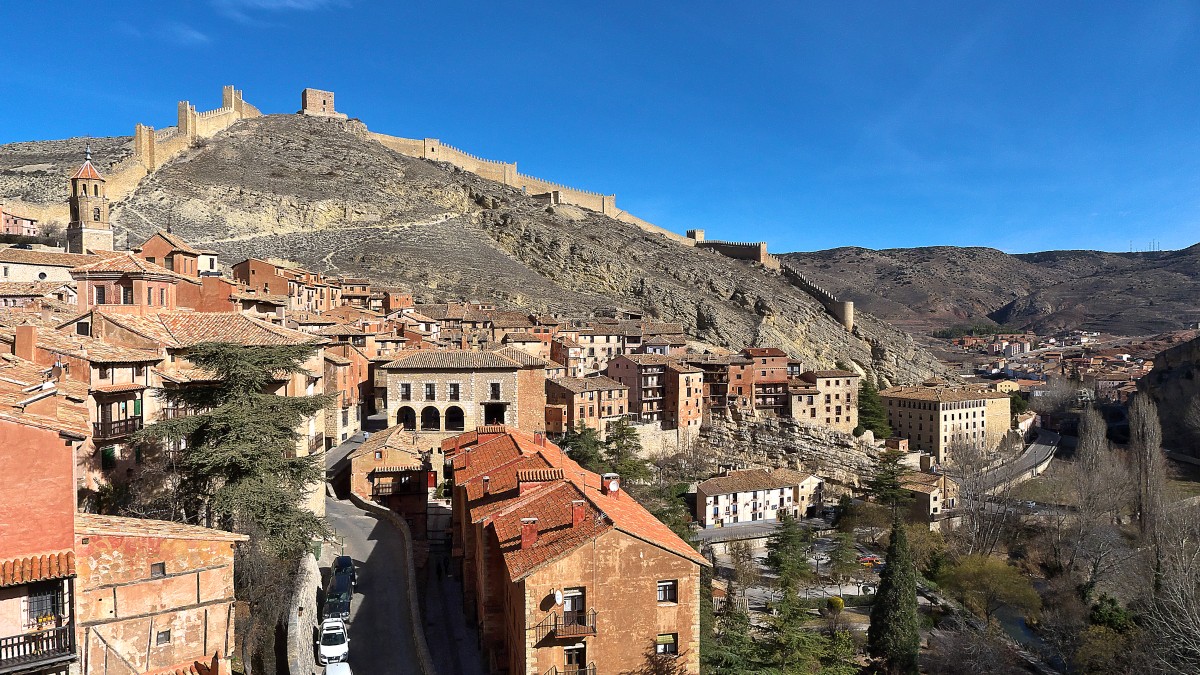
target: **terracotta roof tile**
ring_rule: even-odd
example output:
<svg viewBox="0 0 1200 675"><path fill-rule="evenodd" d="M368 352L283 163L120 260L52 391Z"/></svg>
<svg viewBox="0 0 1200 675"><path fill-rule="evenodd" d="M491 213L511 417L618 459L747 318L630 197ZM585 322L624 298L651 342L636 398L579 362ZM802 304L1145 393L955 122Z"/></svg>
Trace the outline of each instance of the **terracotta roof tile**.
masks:
<svg viewBox="0 0 1200 675"><path fill-rule="evenodd" d="M117 274L134 274L173 279L177 281L184 281L198 285L202 283L197 279L179 274L127 252L101 256L98 260L85 263L73 268L71 272L73 278L84 278L88 275L108 273Z"/></svg>
<svg viewBox="0 0 1200 675"><path fill-rule="evenodd" d="M91 163L90 159L87 159L70 177L71 180L77 179L104 180L103 178Z"/></svg>
<svg viewBox="0 0 1200 675"><path fill-rule="evenodd" d="M716 495L750 491L778 489L797 486L814 476L786 469L777 469L770 471L763 469L748 469L744 470L732 471L725 475L708 479L699 484L698 490L707 495Z"/></svg>
<svg viewBox="0 0 1200 675"><path fill-rule="evenodd" d="M384 365L383 368L391 370L515 370L520 368L523 364L506 355L496 352L488 352L468 350L415 350Z"/></svg>
<svg viewBox="0 0 1200 675"><path fill-rule="evenodd" d="M28 584L40 581L65 578L75 575L75 562L73 550L62 551L0 561L0 587Z"/></svg>
<svg viewBox="0 0 1200 675"><path fill-rule="evenodd" d="M590 377L565 377L549 380L547 384L552 384L563 388L575 393L581 393L589 391L620 390L628 390L627 386L611 378L604 376L594 376Z"/></svg>
<svg viewBox="0 0 1200 675"><path fill-rule="evenodd" d="M237 542L248 541L247 535L199 526L159 520L113 516L79 512L75 514L75 534L79 535L166 538Z"/></svg>
<svg viewBox="0 0 1200 675"><path fill-rule="evenodd" d="M187 347L206 342L222 341L251 346L315 344L323 342L323 338L249 317L237 312L208 312L166 311L144 316L105 313L97 310L108 321L172 348Z"/></svg>
<svg viewBox="0 0 1200 675"><path fill-rule="evenodd" d="M72 268L98 260L100 256L90 255L17 249L11 248L0 248L0 262L19 264Z"/></svg>
<svg viewBox="0 0 1200 675"><path fill-rule="evenodd" d="M63 282L0 282L0 297L36 297L48 295L69 285Z"/></svg>

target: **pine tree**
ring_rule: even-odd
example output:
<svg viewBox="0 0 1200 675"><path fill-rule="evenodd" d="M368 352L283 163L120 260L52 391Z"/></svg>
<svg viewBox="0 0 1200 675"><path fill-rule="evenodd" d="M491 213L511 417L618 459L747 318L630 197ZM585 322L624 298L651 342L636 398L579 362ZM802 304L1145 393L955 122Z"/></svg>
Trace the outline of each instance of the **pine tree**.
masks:
<svg viewBox="0 0 1200 675"><path fill-rule="evenodd" d="M800 601L794 583L785 582L780 589L782 597L775 608L775 613L769 618L766 639L763 645L763 663L768 671L783 673L808 673L817 671L828 649L828 640L822 635L804 626L809 617L808 608Z"/></svg>
<svg viewBox="0 0 1200 675"><path fill-rule="evenodd" d="M753 631L748 613L738 603L735 587L731 583L726 597L726 601L717 618L717 633L711 653L706 660L707 672L717 673L721 675L738 675L759 672L757 661L757 646L754 640Z"/></svg>
<svg viewBox="0 0 1200 675"><path fill-rule="evenodd" d="M653 475L648 462L640 457L641 443L637 432L625 419L619 419L613 425L609 431L605 446L604 458L609 470L621 475L622 479L631 482L644 481L650 479Z"/></svg>
<svg viewBox="0 0 1200 675"><path fill-rule="evenodd" d="M319 517L303 508L303 503L324 477L319 455L296 457L300 435L297 431L307 419L323 410L331 400L328 396L290 397L269 393L280 380L299 372L313 351L312 345L246 346L224 343L205 343L189 349L188 359L196 368L211 374L212 382L206 386L164 390L162 395L168 405L197 411L193 415L172 418L150 425L137 434L136 440L179 449L173 452L159 452L155 458L164 484L160 488L172 502L171 515L178 520L249 534L250 544L237 549L235 586L238 599L249 604L251 617L243 647L244 662L252 649L257 660L270 657L274 630L289 598L291 577L303 552L327 531Z"/></svg>
<svg viewBox="0 0 1200 675"><path fill-rule="evenodd" d="M868 636L868 650L871 655L881 659L887 672L898 675L906 675L917 672L917 660L920 643L920 638L916 591L917 575L909 548L905 531L900 521L897 517L893 523L890 542L886 556L886 566L882 573L879 589L872 606Z"/></svg>
<svg viewBox="0 0 1200 675"><path fill-rule="evenodd" d="M902 487L901 478L910 471L903 463L905 454L897 449L885 449L878 457L874 471L867 483L867 490L880 503L890 507L895 512L898 506L910 500L912 495Z"/></svg>
<svg viewBox="0 0 1200 675"><path fill-rule="evenodd" d="M564 435L559 444L567 453L569 457L588 470L599 473L604 473L610 468L606 465L602 454L603 444L596 431L580 422L577 427L569 428Z"/></svg>
<svg viewBox="0 0 1200 675"><path fill-rule="evenodd" d="M859 424L855 431L856 436L866 430L870 430L876 439L883 439L890 438L893 433L887 419L887 415L877 388L865 377L860 385L858 401L858 416Z"/></svg>
<svg viewBox="0 0 1200 675"><path fill-rule="evenodd" d="M784 513L779 519L777 526L767 542L768 553L766 559L766 564L779 578L780 586L799 587L811 582L816 576L808 563L808 553L812 546L813 539L811 530L802 526L796 519Z"/></svg>

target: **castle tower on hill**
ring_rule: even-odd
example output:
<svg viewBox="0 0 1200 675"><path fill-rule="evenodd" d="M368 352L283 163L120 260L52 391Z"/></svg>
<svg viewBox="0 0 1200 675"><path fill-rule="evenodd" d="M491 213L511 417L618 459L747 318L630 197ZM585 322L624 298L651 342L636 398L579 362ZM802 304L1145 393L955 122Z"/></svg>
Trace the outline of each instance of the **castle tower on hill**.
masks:
<svg viewBox="0 0 1200 675"><path fill-rule="evenodd" d="M114 236L109 223L109 203L106 193L105 180L94 167L91 162L90 144L85 151L85 161L70 178L70 221L67 227L67 252L72 253L86 253L90 251L112 251L114 247Z"/></svg>

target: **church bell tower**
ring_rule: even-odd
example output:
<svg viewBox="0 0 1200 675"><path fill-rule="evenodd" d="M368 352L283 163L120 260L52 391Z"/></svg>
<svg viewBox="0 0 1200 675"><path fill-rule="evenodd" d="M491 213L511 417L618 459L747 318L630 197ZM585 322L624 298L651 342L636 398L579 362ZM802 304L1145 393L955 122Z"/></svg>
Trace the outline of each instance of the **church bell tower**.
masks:
<svg viewBox="0 0 1200 675"><path fill-rule="evenodd" d="M105 180L94 167L91 162L90 144L85 152L85 161L70 178L70 221L67 227L67 252L72 253L88 253L92 251L112 251L114 247L114 237L109 222L109 203L106 195Z"/></svg>

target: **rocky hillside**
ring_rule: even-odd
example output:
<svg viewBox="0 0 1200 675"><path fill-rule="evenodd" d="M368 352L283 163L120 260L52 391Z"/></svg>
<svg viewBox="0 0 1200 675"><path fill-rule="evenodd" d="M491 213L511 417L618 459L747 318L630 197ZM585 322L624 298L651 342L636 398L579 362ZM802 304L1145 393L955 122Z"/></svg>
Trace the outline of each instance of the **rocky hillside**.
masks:
<svg viewBox="0 0 1200 675"><path fill-rule="evenodd" d="M93 164L102 171L133 154L132 136L98 138L77 138L55 141L22 142L0 145L0 203L6 199L17 200L33 204L47 204L64 202L67 196L67 178L82 163L85 147L90 144L93 154Z"/></svg>
<svg viewBox="0 0 1200 675"><path fill-rule="evenodd" d="M934 247L878 250L843 248L781 256L785 262L839 295L855 301L862 309L914 332L927 332L958 323L992 322L1044 331L1079 328L1125 335L1141 335L1185 328L1200 321L1200 309L1194 300L1200 292L1200 244L1180 251L1123 254L1092 251L1060 251L1015 255L988 248Z"/></svg>
<svg viewBox="0 0 1200 675"><path fill-rule="evenodd" d="M549 208L513 189L443 164L401 156L370 139L360 122L275 114L242 122L189 150L145 180L111 211L118 242L138 242L158 227L168 227L195 244L219 250L223 261L235 262L250 256L289 258L321 272L371 276L378 283L410 287L421 299L494 298L499 302L538 311L581 313L616 305L643 309L650 316L680 322L695 339L737 348L749 345L778 345L813 367L830 367L839 359L877 375L883 383L914 382L944 372L941 366L905 334L868 315L860 315L855 333L848 333L811 298L778 275L760 267L680 245L593 212L569 206ZM34 164L36 149L24 148L21 163ZM14 163L3 156L0 147L0 167Z"/></svg>
<svg viewBox="0 0 1200 675"><path fill-rule="evenodd" d="M1169 449L1200 458L1200 337L1162 352L1155 357L1153 370L1139 380L1138 388L1147 392L1156 400L1163 429L1163 444Z"/></svg>

